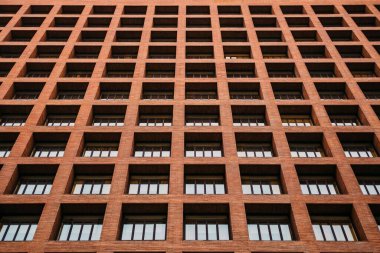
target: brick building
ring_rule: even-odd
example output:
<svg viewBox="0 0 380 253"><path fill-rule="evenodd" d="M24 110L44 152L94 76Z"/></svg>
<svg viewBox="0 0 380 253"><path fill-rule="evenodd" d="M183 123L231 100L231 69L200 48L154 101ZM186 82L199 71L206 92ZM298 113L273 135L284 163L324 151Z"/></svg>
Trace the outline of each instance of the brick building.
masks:
<svg viewBox="0 0 380 253"><path fill-rule="evenodd" d="M334 252L380 252L380 55L380 2L347 0L273 1L203 0L172 1L92 0L0 0L0 253L90 253L153 252L167 253Z"/></svg>

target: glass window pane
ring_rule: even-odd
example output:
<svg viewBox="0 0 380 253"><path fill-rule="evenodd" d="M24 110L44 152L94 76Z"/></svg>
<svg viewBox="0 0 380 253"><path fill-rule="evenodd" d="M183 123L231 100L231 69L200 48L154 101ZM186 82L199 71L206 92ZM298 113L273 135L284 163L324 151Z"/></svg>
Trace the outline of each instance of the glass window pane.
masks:
<svg viewBox="0 0 380 253"><path fill-rule="evenodd" d="M82 194L91 194L91 192L92 184L87 183L83 185Z"/></svg>
<svg viewBox="0 0 380 253"><path fill-rule="evenodd" d="M138 186L140 186L136 183L131 183L129 189L129 194L138 194Z"/></svg>
<svg viewBox="0 0 380 253"><path fill-rule="evenodd" d="M319 184L319 187L321 194L325 194L323 195L329 194L327 187L327 185L323 184Z"/></svg>
<svg viewBox="0 0 380 253"><path fill-rule="evenodd" d="M204 224L197 224L197 230L198 240L204 240L208 239L206 237L206 225Z"/></svg>
<svg viewBox="0 0 380 253"><path fill-rule="evenodd" d="M159 194L168 194L168 184L164 183L166 184L161 183L159 186Z"/></svg>
<svg viewBox="0 0 380 253"><path fill-rule="evenodd" d="M195 185L193 184L186 184L186 194L195 194Z"/></svg>
<svg viewBox="0 0 380 253"><path fill-rule="evenodd" d="M91 235L91 240L100 240L101 233L102 229L102 224L94 224L93 226L92 237Z"/></svg>
<svg viewBox="0 0 380 253"><path fill-rule="evenodd" d="M144 240L153 240L154 224L145 224Z"/></svg>
<svg viewBox="0 0 380 253"><path fill-rule="evenodd" d="M7 230L8 226L8 225L5 224L1 226L0 233L0 241L2 241L6 230Z"/></svg>
<svg viewBox="0 0 380 253"><path fill-rule="evenodd" d="M75 225L72 225L72 228L71 233L69 239L69 241L76 241L80 238L79 237L80 230L82 226L77 224L73 224Z"/></svg>
<svg viewBox="0 0 380 253"><path fill-rule="evenodd" d="M341 225L333 225L332 228L333 226L333 230L335 234L337 242L338 241L346 241Z"/></svg>
<svg viewBox="0 0 380 253"><path fill-rule="evenodd" d="M90 235L92 227L92 225L90 224L84 224L82 227L82 231L80 236L80 240L83 241L88 241L90 239Z"/></svg>
<svg viewBox="0 0 380 253"><path fill-rule="evenodd" d="M196 184L196 193L199 194L204 194L204 184Z"/></svg>
<svg viewBox="0 0 380 253"><path fill-rule="evenodd" d="M165 240L166 236L166 224L156 224L155 239L156 240Z"/></svg>
<svg viewBox="0 0 380 253"><path fill-rule="evenodd" d="M218 225L219 235L219 240L229 240L229 229L228 224L220 224Z"/></svg>
<svg viewBox="0 0 380 253"><path fill-rule="evenodd" d="M264 224L260 224L259 226L261 238L261 240L270 240L269 230L268 225Z"/></svg>
<svg viewBox="0 0 380 253"><path fill-rule="evenodd" d="M208 227L208 240L217 240L217 225L215 224L209 224Z"/></svg>
<svg viewBox="0 0 380 253"><path fill-rule="evenodd" d="M197 225L193 224L186 224L185 229L185 239L188 240L194 240L196 239L195 234L195 226Z"/></svg>
<svg viewBox="0 0 380 253"><path fill-rule="evenodd" d="M279 241L277 240L281 240L280 232L279 227L277 224L273 224L269 225L270 229L271 237L272 235L272 240Z"/></svg>
<svg viewBox="0 0 380 253"><path fill-rule="evenodd" d="M251 186L247 184L243 184L242 187L243 194L251 194Z"/></svg>
<svg viewBox="0 0 380 253"><path fill-rule="evenodd" d="M281 194L280 186L276 184L275 184L273 185L272 186L272 190L273 194Z"/></svg>
<svg viewBox="0 0 380 253"><path fill-rule="evenodd" d="M96 183L93 185L92 194L100 194L101 189L102 185L103 184L97 183Z"/></svg>
<svg viewBox="0 0 380 253"><path fill-rule="evenodd" d="M354 233L353 228L352 228L348 225L343 225L343 228L346 235L348 241L355 241L354 237Z"/></svg>
<svg viewBox="0 0 380 253"><path fill-rule="evenodd" d="M19 231L18 229L17 234L14 240L17 241L23 241L25 237L27 232L30 225L29 225L24 224L19 226Z"/></svg>
<svg viewBox="0 0 380 253"><path fill-rule="evenodd" d="M292 239L291 232L290 228L288 224L281 224L280 227L284 242L285 241L291 241Z"/></svg>
<svg viewBox="0 0 380 253"><path fill-rule="evenodd" d="M45 187L45 184L37 184L34 194L43 194L43 191Z"/></svg>
<svg viewBox="0 0 380 253"><path fill-rule="evenodd" d="M110 192L111 184L105 183L107 184L103 184L102 192L100 193L105 194L109 194Z"/></svg>
<svg viewBox="0 0 380 253"><path fill-rule="evenodd" d="M313 228L313 232L314 230L315 237L317 241L322 241L324 240L323 237L322 231L319 224L314 225L312 226Z"/></svg>
<svg viewBox="0 0 380 253"><path fill-rule="evenodd" d="M206 184L206 194L214 194L214 185L212 184Z"/></svg>
<svg viewBox="0 0 380 253"><path fill-rule="evenodd" d="M158 183L151 183L149 189L149 194L157 194L158 190Z"/></svg>
<svg viewBox="0 0 380 253"><path fill-rule="evenodd" d="M60 241L66 241L68 239L68 235L70 230L71 225L67 224L64 224L62 227L61 232L59 238Z"/></svg>
<svg viewBox="0 0 380 253"><path fill-rule="evenodd" d="M122 238L120 239L125 240L131 240L132 238L133 224L124 224L123 227Z"/></svg>
<svg viewBox="0 0 380 253"><path fill-rule="evenodd" d="M322 227L323 232L325 236L325 240L328 241L333 241L335 240L333 234L332 230L330 225L321 225Z"/></svg>
<svg viewBox="0 0 380 253"><path fill-rule="evenodd" d="M30 226L29 231L27 236L26 241L30 241L33 240L34 236L35 233L37 228L37 224L33 224L31 225Z"/></svg>
<svg viewBox="0 0 380 253"><path fill-rule="evenodd" d="M16 234L16 232L19 226L18 224L14 225L9 225L9 227L6 235L4 239L4 241L13 241Z"/></svg>
<svg viewBox="0 0 380 253"><path fill-rule="evenodd" d="M218 194L225 194L225 189L224 184L216 184L215 187L215 193Z"/></svg>
<svg viewBox="0 0 380 253"><path fill-rule="evenodd" d="M135 227L133 240L142 240L143 238L143 231L144 225L142 224L135 224Z"/></svg>
<svg viewBox="0 0 380 253"><path fill-rule="evenodd" d="M259 238L258 225L254 224L250 224L248 225L249 239L252 240L259 240Z"/></svg>
<svg viewBox="0 0 380 253"><path fill-rule="evenodd" d="M140 190L139 194L148 194L148 184L146 183L141 183L140 186Z"/></svg>

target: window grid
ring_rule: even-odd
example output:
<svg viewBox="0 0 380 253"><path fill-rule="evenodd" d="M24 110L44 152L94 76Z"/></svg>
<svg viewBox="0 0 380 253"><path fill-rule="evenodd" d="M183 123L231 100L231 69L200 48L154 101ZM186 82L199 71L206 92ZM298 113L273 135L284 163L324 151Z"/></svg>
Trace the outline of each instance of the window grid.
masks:
<svg viewBox="0 0 380 253"><path fill-rule="evenodd" d="M201 143L198 144L197 143L193 144L186 144L185 149L185 156L188 157L222 157L223 153L221 145L217 143L213 144L213 143L206 144L208 143L203 144Z"/></svg>
<svg viewBox="0 0 380 253"><path fill-rule="evenodd" d="M186 126L219 126L219 120L218 116L208 115L210 116L202 115L192 115L186 117Z"/></svg>
<svg viewBox="0 0 380 253"><path fill-rule="evenodd" d="M196 194L194 195L201 194L225 194L225 181L223 176L186 176L185 183L185 194Z"/></svg>
<svg viewBox="0 0 380 253"><path fill-rule="evenodd" d="M266 124L266 120L264 115L249 115L245 116L234 116L233 119L233 126L248 126L252 127L265 126Z"/></svg>
<svg viewBox="0 0 380 253"><path fill-rule="evenodd" d="M329 219L324 220L321 218L314 218L313 225L312 225L316 240L319 241L357 241L357 237L350 219L347 219L339 217L334 218L329 216Z"/></svg>
<svg viewBox="0 0 380 253"><path fill-rule="evenodd" d="M143 115L145 116L140 116L139 121L139 126L157 126L155 127L162 126L171 126L172 124L172 117L170 116L149 115L148 115Z"/></svg>
<svg viewBox="0 0 380 253"><path fill-rule="evenodd" d="M243 176L242 179L242 188L243 194L265 195L274 195L281 194L281 188L279 180L277 177L265 176Z"/></svg>
<svg viewBox="0 0 380 253"><path fill-rule="evenodd" d="M332 116L330 117L331 123L334 126L360 126L361 124L360 120L355 116L345 115L347 116Z"/></svg>
<svg viewBox="0 0 380 253"><path fill-rule="evenodd" d="M129 186L128 194L168 194L168 187L169 189L168 181L168 177L166 176L158 176L150 175L148 176L131 176Z"/></svg>
<svg viewBox="0 0 380 253"><path fill-rule="evenodd" d="M26 121L26 117L24 116L18 116L8 115L10 116L3 115L0 119L0 126L11 127L24 126Z"/></svg>
<svg viewBox="0 0 380 253"><path fill-rule="evenodd" d="M118 153L118 145L112 143L110 144L103 143L101 144L87 144L84 149L82 157L117 157Z"/></svg>
<svg viewBox="0 0 380 253"><path fill-rule="evenodd" d="M102 229L102 225L103 219L100 217L64 217L61 226L60 232L58 237L58 241L95 241L100 240Z"/></svg>
<svg viewBox="0 0 380 253"><path fill-rule="evenodd" d="M339 194L338 188L336 184L335 179L331 177L326 177L314 178L316 177L304 178L304 177L300 179L301 189L302 193L307 195L311 194L312 195L334 195Z"/></svg>
<svg viewBox="0 0 380 253"><path fill-rule="evenodd" d="M257 143L258 144L238 144L237 147L237 151L238 157L257 158L266 158L273 157L274 155L273 150L271 145L265 143L261 144Z"/></svg>
<svg viewBox="0 0 380 253"><path fill-rule="evenodd" d="M74 126L76 117L75 116L67 115L51 115L47 117L45 124L47 126Z"/></svg>
<svg viewBox="0 0 380 253"><path fill-rule="evenodd" d="M225 217L211 216L207 217L187 216L185 219L185 223L184 240L205 240L209 241L218 240L230 240L228 219Z"/></svg>
<svg viewBox="0 0 380 253"><path fill-rule="evenodd" d="M167 144L164 143L160 144L154 144L156 145L148 144L136 144L135 146L134 157L170 157L170 144Z"/></svg>
<svg viewBox="0 0 380 253"><path fill-rule="evenodd" d="M37 228L38 219L33 217L28 218L22 217L3 217L0 221L0 241L4 242L9 241L32 241L34 237L35 232Z"/></svg>
<svg viewBox="0 0 380 253"><path fill-rule="evenodd" d="M27 176L29 177L21 177L15 191L15 194L20 195L33 195L48 194L50 193L53 181L51 177Z"/></svg>
<svg viewBox="0 0 380 253"><path fill-rule="evenodd" d="M80 176L75 178L73 187L72 194L108 194L110 193L111 183L111 177L91 176L83 177L85 176Z"/></svg>
<svg viewBox="0 0 380 253"><path fill-rule="evenodd" d="M356 158L360 157L365 158L370 158L377 157L377 153L373 145L368 144L364 143L363 144L357 143L359 144L343 144L343 146L344 152L346 157Z"/></svg>
<svg viewBox="0 0 380 253"><path fill-rule="evenodd" d="M294 145L290 145L291 155L291 157L306 158L320 158L325 156L324 149L321 145L317 144L300 144Z"/></svg>
<svg viewBox="0 0 380 253"><path fill-rule="evenodd" d="M364 178L362 177L358 179L361 190L364 195L380 195L380 179L374 178Z"/></svg>
<svg viewBox="0 0 380 253"><path fill-rule="evenodd" d="M107 127L116 126L124 126L124 118L123 116L113 115L101 115L103 116L96 115L94 117L92 125L95 126L109 126Z"/></svg>
<svg viewBox="0 0 380 253"><path fill-rule="evenodd" d="M276 218L270 217L266 217L254 218L248 217L248 223L249 239L256 241L292 241L293 237L289 220L287 217L280 217Z"/></svg>
<svg viewBox="0 0 380 253"><path fill-rule="evenodd" d="M283 126L287 126L294 127L292 126L303 127L307 127L315 125L313 123L313 122L312 118L310 116L292 115L286 115L281 117Z"/></svg>
<svg viewBox="0 0 380 253"><path fill-rule="evenodd" d="M124 219L121 240L137 240L135 241L148 240L152 241L155 240L166 240L166 217L160 216L137 216L133 217L127 217Z"/></svg>

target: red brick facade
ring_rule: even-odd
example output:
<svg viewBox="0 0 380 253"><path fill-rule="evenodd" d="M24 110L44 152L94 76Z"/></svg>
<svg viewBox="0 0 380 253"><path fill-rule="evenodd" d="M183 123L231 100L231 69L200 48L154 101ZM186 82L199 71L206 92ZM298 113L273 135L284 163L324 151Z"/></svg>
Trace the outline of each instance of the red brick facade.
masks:
<svg viewBox="0 0 380 253"><path fill-rule="evenodd" d="M67 252L95 252L100 253L123 252L239 252L380 252L380 235L371 205L380 205L379 195L363 195L357 178L362 169L378 176L380 158L346 158L341 141L360 142L370 140L377 150L379 146L380 126L377 112L380 100L365 98L366 87L372 91L380 91L378 70L380 45L380 3L375 1L229 1L149 1L89 0L85 1L33 0L1 0L0 9L8 10L7 5L17 6L10 11L0 11L0 46L26 46L18 58L0 57L0 68L7 72L0 80L0 114L16 106L30 109L24 126L0 127L2 142L15 142L8 157L0 159L0 215L10 214L15 206L15 212L28 211L34 203L43 206L34 240L27 242L0 242L0 252L28 252L32 253ZM227 204L229 209L231 241L185 241L183 234L184 204ZM246 206L250 204L277 204L288 204L291 208L290 213L295 240L290 242L250 241L248 236ZM165 241L120 241L123 206L138 204L167 204L167 233ZM77 242L60 242L56 240L60 225L61 206L67 204L103 204L105 208L101 241ZM347 205L360 240L356 242L320 242L315 240L309 211L313 204L322 204L328 209L340 205ZM185 165L224 165L227 193L222 195L185 195L184 190ZM169 195L126 195L131 165L169 165ZM243 195L240 165L279 165L283 195ZM99 165L113 166L111 192L107 195L70 195L76 165ZM303 165L325 165L334 167L341 195L302 195L297 168ZM27 169L39 168L54 171L55 178L49 195L18 195L12 194L19 177L18 172L23 165ZM253 141L269 134L275 155L271 158L243 158L237 156L237 137L241 133L253 133ZM224 156L220 158L185 158L185 136L191 134L188 141L211 137L211 133L220 133ZM159 141L167 132L171 143L171 156L166 158L138 158L133 156L136 134L152 133L151 142ZM189 127L185 125L186 106L219 106L220 126ZM137 123L141 106L166 106L172 107L172 126L158 127L140 127ZM266 127L233 127L233 106L265 106ZM317 133L327 155L321 158L295 158L290 156L289 139L291 134L298 134L291 140L305 142ZM124 108L124 127L96 127L91 125L95 106L112 106ZM309 127L283 127L279 108L286 106L307 106L315 124ZM113 137L119 140L118 156L113 158L87 158L81 156L86 140L110 141ZM352 106L357 109L362 125L354 127L332 126L327 107ZM64 106L78 108L75 126L50 127L43 125L49 106L64 110ZM30 158L30 153L38 141L47 142L53 140L67 142L63 158ZM160 100L142 100L143 87L145 83L174 84L174 99ZM195 83L216 84L218 99L210 100L185 99L186 86ZM122 83L130 86L129 100L100 100L101 83ZM255 100L230 99L231 83L258 85L261 99ZM294 84L301 85L302 100L275 100L274 87L289 87ZM133 77L108 77L106 66L111 63L135 63ZM84 98L75 100L55 100L60 82L69 87L84 87ZM146 66L150 63L158 63L159 70L168 64L175 64L175 77L153 78L146 77ZM208 66L215 66L215 78L186 78L186 66L200 63L201 70ZM186 59L186 46L213 46L213 57L209 59ZM254 67L254 78L227 77L226 64L237 64ZM152 59L148 57L149 46L175 46L176 57L172 59ZM115 59L110 56L113 46L138 46L137 59ZM81 63L80 68L94 65L91 77L70 78L64 75L70 70L66 63ZM252 57L248 59L226 59L223 47L250 47ZM101 48L97 58L78 59L73 56L74 46L97 46ZM43 84L38 98L33 100L17 100L11 99L16 90L38 87L39 83ZM58 58L40 58L35 56L37 46L63 46ZM328 93L341 84L348 99L321 99L318 88L327 86ZM304 58L299 46L324 46L325 58ZM212 42L186 42L186 32L212 31ZM175 42L151 42L151 31L172 31L177 33ZM286 63L272 66L277 71L283 66L294 66L294 77L268 76L268 67L272 63ZM261 49L266 46L286 47L288 58L264 57ZM49 77L26 77L31 65L46 69L41 63L53 63ZM338 50L338 46L361 46L364 57L344 58ZM140 42L120 42L115 38L119 31L141 31ZM247 42L234 42L222 41L222 32L242 31L247 33ZM104 42L82 41L81 31L105 31ZM317 72L325 66L336 75L330 78L312 77L308 67L316 63ZM47 31L71 31L68 41L47 41ZM259 41L259 31L282 32L281 41ZM186 18L202 18L211 20L210 27L186 27ZM317 33L316 41L296 41L294 31L301 31L301 35L313 30ZM177 19L177 27L154 27L154 18ZM220 18L234 18L245 23L242 27L220 27ZM120 27L121 18L144 18L143 25ZM185 6L209 6L209 14L188 14ZM35 32L29 41L12 40L12 31L20 31L24 35L31 30ZM257 27L251 19L275 18L275 26ZM156 6L178 6L178 14L155 13ZM63 5L83 5L81 13L62 14ZM88 18L110 19L109 24L104 27L90 27ZM39 26L22 25L21 17L35 19L39 16L43 21ZM77 18L73 26L56 26L57 18ZM337 31L352 32L350 41L333 40L331 36L339 37ZM145 13L124 13L128 8L135 5L147 7ZM113 12L94 13L93 6L114 6ZM218 6L240 6L241 13L228 13L228 7L218 12ZM354 74L356 66L364 72L373 71L373 76L359 77ZM271 13L251 11L256 6L271 6ZM31 6L49 5L48 11L32 11ZM317 12L314 6L323 6L325 11ZM290 24L308 22L307 26ZM17 133L13 139L10 133ZM115 134L109 137L103 133Z"/></svg>

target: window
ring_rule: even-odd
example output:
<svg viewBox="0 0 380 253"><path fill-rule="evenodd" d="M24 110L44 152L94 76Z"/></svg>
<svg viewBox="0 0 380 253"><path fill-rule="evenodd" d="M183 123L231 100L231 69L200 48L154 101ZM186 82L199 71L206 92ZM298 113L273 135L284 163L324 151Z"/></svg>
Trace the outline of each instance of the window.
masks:
<svg viewBox="0 0 380 253"><path fill-rule="evenodd" d="M2 115L2 117L0 119L0 126L24 126L25 124L26 118L25 116L9 115Z"/></svg>
<svg viewBox="0 0 380 253"><path fill-rule="evenodd" d="M203 91L195 92L187 91L186 94L186 99L191 99L204 100L217 99L217 93L212 91L208 92L207 91Z"/></svg>
<svg viewBox="0 0 380 253"><path fill-rule="evenodd" d="M72 193L73 194L108 194L110 193L111 183L111 177L99 176L77 176L75 179L73 188Z"/></svg>
<svg viewBox="0 0 380 253"><path fill-rule="evenodd" d="M32 152L32 157L63 157L65 149L65 145L61 144L50 144L46 143L48 144L37 144L34 148Z"/></svg>
<svg viewBox="0 0 380 253"><path fill-rule="evenodd" d="M185 193L188 194L225 194L225 185L224 183L225 181L223 176L208 176L204 175L206 176L186 176L185 181Z"/></svg>
<svg viewBox="0 0 380 253"><path fill-rule="evenodd" d="M266 124L266 120L264 115L237 115L233 117L233 126L251 126L249 127L265 126Z"/></svg>
<svg viewBox="0 0 380 253"><path fill-rule="evenodd" d="M363 194L366 195L380 195L380 179L375 177L361 177L358 179L359 183L359 184Z"/></svg>
<svg viewBox="0 0 380 253"><path fill-rule="evenodd" d="M249 194L260 195L264 194L273 195L281 194L281 189L280 185L279 178L275 176L242 176L242 186L243 194Z"/></svg>
<svg viewBox="0 0 380 253"><path fill-rule="evenodd" d="M372 144L366 143L361 143L363 144L357 143L359 144L342 144L343 146L344 152L346 157L356 158L360 157L365 158L373 157L377 157L377 153L375 149Z"/></svg>
<svg viewBox="0 0 380 253"><path fill-rule="evenodd" d="M14 217L11 216L7 217L3 217L0 221L0 241L32 241L36 230L37 229L38 219L37 217Z"/></svg>
<svg viewBox="0 0 380 253"><path fill-rule="evenodd" d="M58 238L59 241L93 241L100 240L101 235L103 218L102 217L78 216L74 216L72 217L68 216L63 218L62 224Z"/></svg>
<svg viewBox="0 0 380 253"><path fill-rule="evenodd" d="M134 157L170 157L170 144L162 143L153 144L149 144L137 143L135 146Z"/></svg>
<svg viewBox="0 0 380 253"><path fill-rule="evenodd" d="M84 93L83 92L79 92L71 91L73 92L67 91L62 91L57 94L57 99L60 100L70 100L83 99L84 95Z"/></svg>
<svg viewBox="0 0 380 253"><path fill-rule="evenodd" d="M320 90L319 95L322 100L334 99L339 100L343 100L347 99L347 97L344 91L321 91Z"/></svg>
<svg viewBox="0 0 380 253"><path fill-rule="evenodd" d="M228 218L224 216L185 216L185 240L230 240L229 229Z"/></svg>
<svg viewBox="0 0 380 253"><path fill-rule="evenodd" d="M312 126L314 125L312 120L310 116L306 115L285 115L281 116L283 126L297 126L304 127Z"/></svg>
<svg viewBox="0 0 380 253"><path fill-rule="evenodd" d="M52 177L29 176L28 176L23 176L25 177L21 177L14 193L18 195L32 195L49 194L52 186L53 181Z"/></svg>
<svg viewBox="0 0 380 253"><path fill-rule="evenodd" d="M129 98L129 93L127 92L119 92L115 91L113 92L101 92L100 99L101 100L124 100Z"/></svg>
<svg viewBox="0 0 380 253"><path fill-rule="evenodd" d="M51 115L47 117L45 124L47 126L74 126L76 117L71 115Z"/></svg>
<svg viewBox="0 0 380 253"><path fill-rule="evenodd" d="M124 124L124 118L123 116L115 115L95 115L93 121L92 125L95 126L123 126Z"/></svg>
<svg viewBox="0 0 380 253"><path fill-rule="evenodd" d="M292 92L288 91L278 91L273 95L275 95L275 99L286 100L303 100L303 96L301 92L296 91Z"/></svg>
<svg viewBox="0 0 380 253"><path fill-rule="evenodd" d="M104 143L95 143L91 144L87 144L84 149L82 157L117 157L118 153L118 145L113 143L108 143L110 144Z"/></svg>
<svg viewBox="0 0 380 253"><path fill-rule="evenodd" d="M339 192L335 179L332 177L302 177L301 179L300 177L301 190L303 194L310 195L308 194L315 195L334 195L339 194Z"/></svg>
<svg viewBox="0 0 380 253"><path fill-rule="evenodd" d="M186 116L186 126L219 126L219 117L215 115L190 115Z"/></svg>
<svg viewBox="0 0 380 253"><path fill-rule="evenodd" d="M146 215L142 215L140 216L128 216L124 219L122 231L121 240L166 240L166 216L160 216L154 215L150 216Z"/></svg>
<svg viewBox="0 0 380 253"><path fill-rule="evenodd" d="M155 99L164 100L169 99L173 99L173 93L171 92L166 92L153 91L149 92L144 92L143 95L143 99L151 100Z"/></svg>
<svg viewBox="0 0 380 253"><path fill-rule="evenodd" d="M258 91L250 92L246 91L248 92L241 91L243 92L234 91L236 92L230 92L230 99L234 99L249 100L253 100L260 99L260 93Z"/></svg>
<svg viewBox="0 0 380 253"><path fill-rule="evenodd" d="M172 118L171 116L161 115L141 115L139 118L139 126L171 126L172 124Z"/></svg>
<svg viewBox="0 0 380 253"><path fill-rule="evenodd" d="M322 145L318 144L290 144L291 156L291 157L308 158L318 158L326 156L323 148Z"/></svg>
<svg viewBox="0 0 380 253"><path fill-rule="evenodd" d="M257 143L255 144L238 144L237 147L237 153L238 157L261 158L259 157L261 157L265 158L274 156L272 147L270 144L264 143Z"/></svg>
<svg viewBox="0 0 380 253"><path fill-rule="evenodd" d="M187 143L185 149L185 156L188 157L222 157L223 155L222 147L220 143Z"/></svg>
<svg viewBox="0 0 380 253"><path fill-rule="evenodd" d="M13 99L18 100L30 100L37 99L39 95L39 92L15 92L14 97L13 95Z"/></svg>
<svg viewBox="0 0 380 253"><path fill-rule="evenodd" d="M285 216L280 216L276 217L270 216L264 216L260 217L248 217L248 225L249 239L256 241L292 241L293 239L292 231L291 231L289 218Z"/></svg>
<svg viewBox="0 0 380 253"><path fill-rule="evenodd" d="M151 175L147 176L141 175L133 175L130 179L128 194L168 194L168 188L169 186L168 181L168 177L166 176L157 176Z"/></svg>
<svg viewBox="0 0 380 253"><path fill-rule="evenodd" d="M353 115L333 115L335 116L330 116L330 120L332 125L335 126L360 126L361 124L361 123L357 116Z"/></svg>
<svg viewBox="0 0 380 253"><path fill-rule="evenodd" d="M13 145L11 144L2 143L1 145L0 143L0 157L4 158L9 156L11 150Z"/></svg>
<svg viewBox="0 0 380 253"><path fill-rule="evenodd" d="M312 217L313 229L315 235L316 241L358 241L352 224L350 219L345 217Z"/></svg>

